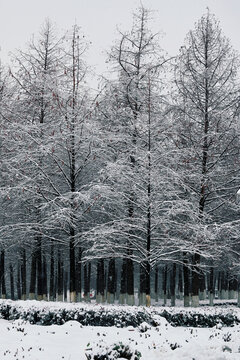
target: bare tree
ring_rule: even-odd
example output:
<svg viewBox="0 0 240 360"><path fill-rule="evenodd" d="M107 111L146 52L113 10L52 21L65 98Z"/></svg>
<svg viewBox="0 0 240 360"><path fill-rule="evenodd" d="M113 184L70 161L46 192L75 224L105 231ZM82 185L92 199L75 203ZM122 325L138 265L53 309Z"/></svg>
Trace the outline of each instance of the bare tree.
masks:
<svg viewBox="0 0 240 360"><path fill-rule="evenodd" d="M228 40L223 36L218 22L213 15L208 12L197 23L194 30L188 33L185 44L181 49L177 60L175 81L177 86L179 104L177 108L175 121L177 129L176 145L179 150L178 170L187 198L191 199L197 216L194 220L196 227L192 234L191 242L194 246L192 254L193 275L192 284L192 305L197 306L199 302L199 267L201 255L204 257L214 255L214 248L216 248L216 238L219 233L214 225L216 221L219 225L227 221L226 212L236 193L237 180L239 173L239 168L236 163L239 152L239 133L237 128L238 116L239 89L236 83L238 60L236 53L232 49Z"/></svg>

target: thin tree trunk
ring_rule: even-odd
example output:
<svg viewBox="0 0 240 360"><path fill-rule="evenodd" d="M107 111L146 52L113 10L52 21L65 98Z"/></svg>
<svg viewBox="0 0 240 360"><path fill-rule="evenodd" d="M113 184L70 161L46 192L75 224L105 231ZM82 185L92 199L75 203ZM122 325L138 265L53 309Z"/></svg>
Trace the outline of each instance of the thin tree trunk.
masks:
<svg viewBox="0 0 240 360"><path fill-rule="evenodd" d="M133 262L131 258L127 258L126 265L127 269L126 269L127 287L127 304L131 306L132 305L134 305L134 269Z"/></svg>
<svg viewBox="0 0 240 360"><path fill-rule="evenodd" d="M235 276L233 276L229 281L229 299L236 299L237 297L237 280Z"/></svg>
<svg viewBox="0 0 240 360"><path fill-rule="evenodd" d="M96 299L97 303L102 303L105 301L104 296L104 260L102 259L98 259L97 264L97 292Z"/></svg>
<svg viewBox="0 0 240 360"><path fill-rule="evenodd" d="M26 251L24 248L22 251L22 255L21 272L21 276L22 292L22 300L26 300L27 296L26 292Z"/></svg>
<svg viewBox="0 0 240 360"><path fill-rule="evenodd" d="M1 279L1 287L2 299L5 299L6 297L6 293L5 276L5 252L3 249L1 252L1 275L0 273Z"/></svg>
<svg viewBox="0 0 240 360"><path fill-rule="evenodd" d="M121 277L120 292L120 296L119 300L120 304L124 304L126 299L127 287L127 273L126 275L127 269L127 262L125 257L122 262Z"/></svg>
<svg viewBox="0 0 240 360"><path fill-rule="evenodd" d="M174 262L172 266L170 280L170 284L171 300L171 306L175 306L175 301L176 297L175 293L176 285L176 263Z"/></svg>
<svg viewBox="0 0 240 360"><path fill-rule="evenodd" d="M10 281L10 287L11 299L13 300L15 299L14 290L14 277L13 268L12 264L9 265Z"/></svg>
<svg viewBox="0 0 240 360"><path fill-rule="evenodd" d="M146 273L146 306L149 307L151 306L151 273L150 275L151 268L150 264L151 248L151 205L152 207L151 200L151 169L152 165L151 154L151 85L150 78L149 76L148 87L148 173L147 194L148 198L147 211L147 244L146 251L147 249L146 269L145 267Z"/></svg>
<svg viewBox="0 0 240 360"><path fill-rule="evenodd" d="M72 302L76 302L76 277L75 258L75 247L74 240L75 232L73 227L71 227L70 230L70 248L69 252L70 262L70 301Z"/></svg>
<svg viewBox="0 0 240 360"><path fill-rule="evenodd" d="M224 295L224 299L228 299L229 297L229 271L227 270L228 271L224 271L223 280L223 287Z"/></svg>
<svg viewBox="0 0 240 360"><path fill-rule="evenodd" d="M42 300L43 298L43 283L42 264L42 240L40 235L38 238L36 255L37 269L37 298L38 300Z"/></svg>
<svg viewBox="0 0 240 360"><path fill-rule="evenodd" d="M144 268L144 264L142 263L140 263L139 272L139 283L140 281L139 288L139 305L146 305L146 272Z"/></svg>
<svg viewBox="0 0 240 360"><path fill-rule="evenodd" d="M91 271L92 267L91 266L91 262L89 262L88 265L87 281L87 288L89 296L89 300L90 299L91 293Z"/></svg>
<svg viewBox="0 0 240 360"><path fill-rule="evenodd" d="M199 300L205 300L206 296L206 288L205 279L205 275L203 271L200 271L199 278L200 285L199 292Z"/></svg>
<svg viewBox="0 0 240 360"><path fill-rule="evenodd" d="M45 256L42 256L43 261L42 270L42 274L43 280L42 278L43 286L43 300L47 301L48 299L48 289L47 285L48 281L47 276L47 267L46 260Z"/></svg>
<svg viewBox="0 0 240 360"><path fill-rule="evenodd" d="M221 288L220 295L220 299L226 299L226 290L225 286L226 284L225 277L225 273L226 272L222 271L220 273L220 290Z"/></svg>
<svg viewBox="0 0 240 360"><path fill-rule="evenodd" d="M115 286L116 277L115 260L114 258L113 258L109 260L108 269L108 275L107 292L107 302L110 304L114 304L115 292L116 284Z"/></svg>
<svg viewBox="0 0 240 360"><path fill-rule="evenodd" d="M81 262L82 258L82 250L80 247L78 250L76 265L76 285L77 301L81 301L82 281L81 283L82 270L82 266Z"/></svg>
<svg viewBox="0 0 240 360"><path fill-rule="evenodd" d="M69 277L68 278L68 274L69 276L68 271L64 270L66 271L63 270L63 285L64 301L67 302L68 300L68 288L69 290L68 283L68 279Z"/></svg>
<svg viewBox="0 0 240 360"><path fill-rule="evenodd" d="M189 286L190 282L189 275L189 269L187 265L186 254L182 255L184 256L183 273L184 289L184 307L186 307L190 306L190 301Z"/></svg>
<svg viewBox="0 0 240 360"><path fill-rule="evenodd" d="M84 299L85 301L89 301L89 294L88 277L88 265L85 261L83 268L84 275L83 273L84 279Z"/></svg>
<svg viewBox="0 0 240 360"><path fill-rule="evenodd" d="M17 272L17 298L20 299L21 299L21 266L20 261L18 261Z"/></svg>
<svg viewBox="0 0 240 360"><path fill-rule="evenodd" d="M199 269L200 259L200 255L197 253L196 252L193 256L193 262L192 281L192 306L194 307L198 307L199 305L199 283L200 285L199 276L199 272L198 274Z"/></svg>
<svg viewBox="0 0 240 360"><path fill-rule="evenodd" d="M51 301L55 300L56 296L55 276L55 271L54 254L54 243L52 240L50 250L50 276L49 291L49 295L50 301Z"/></svg>
<svg viewBox="0 0 240 360"><path fill-rule="evenodd" d="M135 301L134 300L134 269L132 257L133 251L131 248L131 243L128 239L127 247L128 246L127 252L126 267L126 282L127 300L127 304L130 305L134 305ZM128 206L128 214L130 223L134 222L133 221L134 211L134 193L133 189L130 189L131 193ZM135 150L133 150L133 154L130 155L130 164L133 170L135 167ZM134 128L132 144L133 142L133 149L135 148L136 142L136 128L135 130ZM131 239L132 229L129 233L129 239L130 239ZM134 113L134 118L137 119L137 112Z"/></svg>
<svg viewBox="0 0 240 360"><path fill-rule="evenodd" d="M58 264L57 281L57 287L58 301L63 301L63 264L61 258L60 250L58 250Z"/></svg>
<svg viewBox="0 0 240 360"><path fill-rule="evenodd" d="M179 266L178 269L178 283L179 295L179 299L182 300L183 298L183 274L182 267Z"/></svg>
<svg viewBox="0 0 240 360"><path fill-rule="evenodd" d="M163 305L166 306L167 302L167 274L168 268L166 264L163 269Z"/></svg>
<svg viewBox="0 0 240 360"><path fill-rule="evenodd" d="M36 297L36 284L37 266L36 251L35 247L32 252L31 272L30 281L29 298L31 300L35 299Z"/></svg>
<svg viewBox="0 0 240 360"><path fill-rule="evenodd" d="M210 267L209 280L209 305L212 306L213 306L214 294L214 271L213 266Z"/></svg>
<svg viewBox="0 0 240 360"><path fill-rule="evenodd" d="M3 249L1 252L1 275L0 273L1 281L1 289L2 299L5 299L6 298L6 294L5 277L5 252Z"/></svg>
<svg viewBox="0 0 240 360"><path fill-rule="evenodd" d="M238 275L238 291L237 304L239 308L240 306L240 275Z"/></svg>
<svg viewBox="0 0 240 360"><path fill-rule="evenodd" d="M156 264L155 271L155 280L154 285L155 297L155 301L157 304L158 300L158 267Z"/></svg>

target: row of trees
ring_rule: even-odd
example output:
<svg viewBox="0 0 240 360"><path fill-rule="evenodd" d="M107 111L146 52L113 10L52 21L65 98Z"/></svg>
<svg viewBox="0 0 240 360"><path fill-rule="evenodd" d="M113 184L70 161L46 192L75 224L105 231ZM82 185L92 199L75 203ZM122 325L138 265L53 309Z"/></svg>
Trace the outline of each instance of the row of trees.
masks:
<svg viewBox="0 0 240 360"><path fill-rule="evenodd" d="M69 294L70 301L81 300L83 288L87 299L91 288L95 288L98 301L113 301L117 293L121 303L135 304L134 289L139 288L139 304L151 305L151 293L158 297L160 280L165 303L169 292L174 306L176 293L181 298L184 293L184 304L196 306L207 288L211 305L217 286L220 297L226 298L228 289L231 297L239 290L239 217L237 199L239 184L239 106L238 57L222 33L218 21L209 12L203 16L187 36L178 56L170 59L160 47L158 34L153 34L148 27L150 12L142 7L133 15L133 28L128 32L120 33L120 38L112 48L108 60L116 74L113 80L102 80L101 91L95 96L87 85L87 66L83 59L88 46L77 24L62 37L58 37L49 20L43 26L38 40L31 40L27 51L20 51L14 55L11 70L1 69L0 86L1 150L1 263L0 272L2 296L45 299L62 299Z"/></svg>

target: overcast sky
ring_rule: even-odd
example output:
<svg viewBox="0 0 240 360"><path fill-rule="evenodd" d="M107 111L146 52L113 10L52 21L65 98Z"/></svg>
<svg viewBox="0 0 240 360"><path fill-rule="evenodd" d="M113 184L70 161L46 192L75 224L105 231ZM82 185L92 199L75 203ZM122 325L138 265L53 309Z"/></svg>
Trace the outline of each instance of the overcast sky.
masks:
<svg viewBox="0 0 240 360"><path fill-rule="evenodd" d="M72 26L75 22L80 25L83 31L92 43L92 47L90 51L88 60L91 65L95 65L97 72L104 71L104 60L106 56L103 51L109 50L112 43L117 37L116 25L125 31L131 27L132 17L132 13L139 5L141 1L133 0L0 0L0 57L5 64L8 60L7 54L17 48L23 48L33 33L37 34L41 25L47 17L51 20L56 23L59 29L66 30ZM225 35L230 38L232 44L235 49L240 50L240 0L142 0L142 5L156 11L154 14L155 19L152 27L155 32L160 31L164 33L161 46L171 55L175 55L180 47L183 43L186 33L193 27L195 22L206 12L207 5L220 21Z"/></svg>

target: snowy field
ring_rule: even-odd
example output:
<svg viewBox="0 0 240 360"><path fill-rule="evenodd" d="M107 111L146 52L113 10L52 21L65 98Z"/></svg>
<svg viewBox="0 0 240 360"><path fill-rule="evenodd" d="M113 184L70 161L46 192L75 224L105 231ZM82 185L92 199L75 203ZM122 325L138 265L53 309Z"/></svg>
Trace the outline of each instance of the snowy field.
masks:
<svg viewBox="0 0 240 360"><path fill-rule="evenodd" d="M141 360L169 359L200 360L209 360L240 359L240 325L236 325L232 327L226 327L216 326L212 328L200 328L172 327L164 318L158 317L158 327L152 327L146 323L134 328L130 326L126 328L90 326L83 326L76 321L69 321L62 325L54 325L48 326L32 325L22 320L9 321L0 319L0 360L5 359L58 360L62 359L69 360L86 360L88 356L94 353L107 351L112 345L120 342L141 353ZM23 308L28 309L33 304L41 309L47 306L50 308L64 307L62 303L49 303L43 302L39 303L30 301L22 302L19 301L19 306ZM201 312L215 313L220 311L220 308L200 308ZM234 308L231 310L240 317L240 309ZM64 304L68 309L76 305L68 304ZM136 311L136 308L127 307L128 311ZM83 305L86 307L95 308L91 305ZM229 311L229 308L224 308L224 312ZM113 306L115 312L118 306ZM190 311L196 311L191 308ZM108 305L108 309L112 306Z"/></svg>

